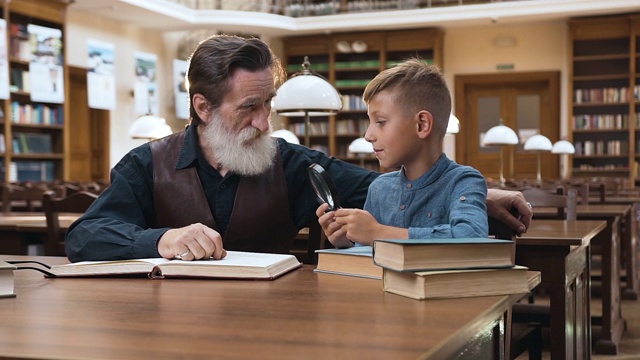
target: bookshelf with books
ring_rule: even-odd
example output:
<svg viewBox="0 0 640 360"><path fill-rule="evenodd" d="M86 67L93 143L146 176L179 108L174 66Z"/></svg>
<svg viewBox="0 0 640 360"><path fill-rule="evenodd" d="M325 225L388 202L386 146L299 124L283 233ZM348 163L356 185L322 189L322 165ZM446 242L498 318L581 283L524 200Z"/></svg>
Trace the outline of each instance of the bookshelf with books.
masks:
<svg viewBox="0 0 640 360"><path fill-rule="evenodd" d="M437 28L389 31L337 33L326 35L296 36L283 39L284 62L290 75L300 70L304 56L309 56L312 70L318 73L331 82L343 98L343 108L337 115L321 117L312 117L311 147L324 149L327 154L374 170L380 170L377 159L373 155L365 154L353 154L348 151L349 145L356 139L364 136L368 123L367 109L362 100L363 91L369 81L381 71L411 57L417 56L430 63L442 64L443 32ZM302 118L287 117L284 121L285 127L302 137L304 133L299 131L299 124L303 122ZM322 133L314 132L314 123L323 123Z"/></svg>
<svg viewBox="0 0 640 360"><path fill-rule="evenodd" d="M637 163L640 156L636 144L639 128L638 120L640 109L640 73L638 67L640 36L640 17L624 15L604 17L573 19L569 21L570 32L569 51L569 93L571 97L569 109L569 133L576 149L570 164L574 177L618 177L627 178L632 182L638 179Z"/></svg>
<svg viewBox="0 0 640 360"><path fill-rule="evenodd" d="M3 174L3 181L24 181L31 180L50 181L58 179L64 179L67 173L64 155L68 152L66 125L68 116L65 102L68 80L68 73L64 56L64 33L66 8L69 2L62 0L12 0L3 2L3 15L7 23L10 94L10 98L1 105L5 116L2 124L3 146L6 151L2 152L4 169L10 169Z"/></svg>

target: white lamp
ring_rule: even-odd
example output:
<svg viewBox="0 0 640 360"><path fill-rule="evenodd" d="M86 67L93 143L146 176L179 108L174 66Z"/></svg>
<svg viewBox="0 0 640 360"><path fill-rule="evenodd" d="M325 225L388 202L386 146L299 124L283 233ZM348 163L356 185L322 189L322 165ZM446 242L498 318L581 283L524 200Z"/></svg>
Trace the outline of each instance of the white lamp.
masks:
<svg viewBox="0 0 640 360"><path fill-rule="evenodd" d="M139 117L134 121L129 130L129 135L135 139L145 139L149 140L158 139L172 134L172 130L164 118L154 115L148 114Z"/></svg>
<svg viewBox="0 0 640 360"><path fill-rule="evenodd" d="M555 154L573 154L575 153L575 149L574 145L570 142L566 140L560 140L555 143L554 143L552 147L551 152Z"/></svg>
<svg viewBox="0 0 640 360"><path fill-rule="evenodd" d="M545 136L537 134L530 137L525 141L524 146L524 151L536 151L537 155L537 179L538 183L542 183L541 170L541 152L546 151L551 151L553 146L550 140Z"/></svg>
<svg viewBox="0 0 640 360"><path fill-rule="evenodd" d="M338 112L342 109L342 100L340 95L337 91L330 83L320 76L310 70L309 58L305 56L301 72L295 74L278 88L277 95L273 101L273 109L277 114L287 116L305 116L305 145L310 147L310 116L318 116L334 114Z"/></svg>
<svg viewBox="0 0 640 360"><path fill-rule="evenodd" d="M446 131L447 134L455 134L459 133L460 129L460 121L455 115L451 114L450 115Z"/></svg>
<svg viewBox="0 0 640 360"><path fill-rule="evenodd" d="M565 165L566 163L566 158L567 156L575 153L575 149L574 145L570 142L566 140L558 140L555 144L554 142L551 152L554 154L559 154L564 157L565 157ZM563 171L561 175L561 176L564 180L567 176L566 175L566 171Z"/></svg>
<svg viewBox="0 0 640 360"><path fill-rule="evenodd" d="M363 138L362 137L356 139L352 141L348 148L348 151L356 155L360 158L360 166L364 168L364 158L369 154L375 153L372 144Z"/></svg>
<svg viewBox="0 0 640 360"><path fill-rule="evenodd" d="M292 132L288 130L284 129L278 129L280 130L273 131L271 135L273 137L277 137L282 138L289 143L298 144L300 144L299 138Z"/></svg>
<svg viewBox="0 0 640 360"><path fill-rule="evenodd" d="M482 141L482 146L496 146L515 145L519 142L517 134L510 128L502 124L502 119L499 125L493 127L488 130L485 134ZM503 158L502 149L500 149L500 182L503 186L506 182L504 177L503 166Z"/></svg>

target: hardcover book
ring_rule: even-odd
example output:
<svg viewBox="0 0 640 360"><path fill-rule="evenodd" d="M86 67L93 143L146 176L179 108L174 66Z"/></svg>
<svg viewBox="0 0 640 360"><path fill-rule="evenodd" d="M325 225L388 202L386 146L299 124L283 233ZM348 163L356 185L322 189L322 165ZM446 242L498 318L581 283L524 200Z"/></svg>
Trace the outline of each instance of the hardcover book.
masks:
<svg viewBox="0 0 640 360"><path fill-rule="evenodd" d="M192 261L172 260L161 258L154 258L127 260L105 261L89 261L53 266L50 271L57 277L106 276L116 276L142 274L152 278L178 278L182 277L191 278L214 278L255 279L272 280L303 265L293 255L227 251L227 256L220 260L204 260Z"/></svg>
<svg viewBox="0 0 640 360"><path fill-rule="evenodd" d="M487 268L504 267L512 267L514 263L515 244L511 241L489 238L454 238L449 239L375 239L373 245L373 260L376 265L398 271L408 271Z"/></svg>
<svg viewBox="0 0 640 360"><path fill-rule="evenodd" d="M383 290L389 292L419 300L439 298L453 298L517 294L526 294L540 283L540 272L530 272L525 266L516 266L508 268L436 271L410 272L400 272L387 269L383 270Z"/></svg>
<svg viewBox="0 0 640 360"><path fill-rule="evenodd" d="M316 250L318 257L318 264L314 272L370 278L378 280L382 278L382 268L374 264L372 258L372 247L368 246L356 246L346 249L326 249Z"/></svg>
<svg viewBox="0 0 640 360"><path fill-rule="evenodd" d="M0 260L0 298L7 297L15 297L14 282L14 276L13 272L16 268L15 266L4 261Z"/></svg>

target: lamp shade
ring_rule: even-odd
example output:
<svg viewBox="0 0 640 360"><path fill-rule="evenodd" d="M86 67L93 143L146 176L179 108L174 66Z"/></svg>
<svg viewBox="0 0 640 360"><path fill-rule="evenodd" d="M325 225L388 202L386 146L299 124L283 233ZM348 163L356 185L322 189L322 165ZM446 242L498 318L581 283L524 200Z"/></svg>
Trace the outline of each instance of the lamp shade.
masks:
<svg viewBox="0 0 640 360"><path fill-rule="evenodd" d="M524 150L531 151L551 151L553 146L550 140L545 136L537 134L530 137L525 141L524 146Z"/></svg>
<svg viewBox="0 0 640 360"><path fill-rule="evenodd" d="M289 143L298 144L300 144L300 141L298 137L292 132L288 130L284 129L280 129L273 132L272 132L271 136L276 137L282 138Z"/></svg>
<svg viewBox="0 0 640 360"><path fill-rule="evenodd" d="M566 140L560 140L553 144L551 151L551 152L555 154L573 154L575 153L575 149L574 145L570 142Z"/></svg>
<svg viewBox="0 0 640 360"><path fill-rule="evenodd" d="M516 133L510 128L504 125L500 124L491 128L485 133L482 144L483 146L490 145L517 145L519 141Z"/></svg>
<svg viewBox="0 0 640 360"><path fill-rule="evenodd" d="M459 132L460 130L460 121L455 115L451 114L450 115L446 132L448 134L455 134Z"/></svg>
<svg viewBox="0 0 640 360"><path fill-rule="evenodd" d="M358 138L351 142L351 143L348 148L349 152L359 154L367 154L374 153L374 150L372 144L364 139L365 138Z"/></svg>
<svg viewBox="0 0 640 360"><path fill-rule="evenodd" d="M302 71L292 77L279 87L277 94L273 101L272 107L275 112L281 115L290 116L317 116L338 113L342 108L342 100L340 95L334 87L327 81L323 78L312 73L309 69L310 65L306 56Z"/></svg>
<svg viewBox="0 0 640 360"><path fill-rule="evenodd" d="M172 130L164 118L154 115L143 115L136 119L131 126L129 130L129 135L135 139L146 139L150 140L154 139L158 139L172 134Z"/></svg>

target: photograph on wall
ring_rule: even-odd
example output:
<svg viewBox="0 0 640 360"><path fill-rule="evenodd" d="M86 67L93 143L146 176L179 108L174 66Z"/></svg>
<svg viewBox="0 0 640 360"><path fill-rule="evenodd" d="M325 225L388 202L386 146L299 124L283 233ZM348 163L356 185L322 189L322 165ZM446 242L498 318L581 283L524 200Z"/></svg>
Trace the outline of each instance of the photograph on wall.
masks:
<svg viewBox="0 0 640 360"><path fill-rule="evenodd" d="M187 74L188 62L184 60L174 59L173 62L174 86L174 100L176 116L180 119L189 119L189 106L188 87L186 75Z"/></svg>
<svg viewBox="0 0 640 360"><path fill-rule="evenodd" d="M113 110L116 106L116 93L115 78L114 57L115 49L114 44L94 39L87 39L87 51L88 49L87 64L88 69L87 76L88 100L88 107L96 109Z"/></svg>
<svg viewBox="0 0 640 360"><path fill-rule="evenodd" d="M29 66L31 100L35 101L53 103L64 103L64 84L62 50L62 30L32 24L28 24L27 29L29 34L32 54Z"/></svg>
<svg viewBox="0 0 640 360"><path fill-rule="evenodd" d="M152 114L159 115L159 96L157 92L157 55L143 52L135 52L135 73L134 92L136 115Z"/></svg>
<svg viewBox="0 0 640 360"><path fill-rule="evenodd" d="M8 51L7 40L5 36L0 36L0 99L9 99L9 78L8 55ZM6 22L4 19L0 19L0 33L5 34L6 32Z"/></svg>

